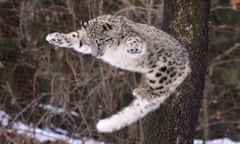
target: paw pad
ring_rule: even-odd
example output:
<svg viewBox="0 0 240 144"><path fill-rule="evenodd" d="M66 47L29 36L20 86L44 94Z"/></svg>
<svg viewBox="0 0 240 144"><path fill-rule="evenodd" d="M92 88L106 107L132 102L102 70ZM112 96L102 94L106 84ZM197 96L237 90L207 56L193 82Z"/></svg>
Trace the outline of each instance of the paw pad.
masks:
<svg viewBox="0 0 240 144"><path fill-rule="evenodd" d="M62 39L61 34L57 33L57 32L49 34L48 34L46 38L47 41L51 44L59 46L63 44L63 40Z"/></svg>
<svg viewBox="0 0 240 144"><path fill-rule="evenodd" d="M130 48L132 49L128 49L127 52L133 54L141 54L143 52L138 48Z"/></svg>
<svg viewBox="0 0 240 144"><path fill-rule="evenodd" d="M142 41L140 37L129 37L126 41L127 49L126 47L126 52L129 57L136 59L142 56L146 51L146 46L144 42Z"/></svg>

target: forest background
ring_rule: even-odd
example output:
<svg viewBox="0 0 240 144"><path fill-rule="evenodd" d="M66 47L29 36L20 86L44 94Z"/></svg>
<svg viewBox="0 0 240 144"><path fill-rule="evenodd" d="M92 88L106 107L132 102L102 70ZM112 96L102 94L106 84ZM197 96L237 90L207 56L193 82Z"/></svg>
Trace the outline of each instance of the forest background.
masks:
<svg viewBox="0 0 240 144"><path fill-rule="evenodd" d="M98 134L95 127L96 122L101 118L111 115L130 102L132 98L131 92L133 88L138 87L144 84L140 75L120 70L112 67L90 56L81 55L73 51L52 46L45 41L45 36L51 32L58 31L66 33L72 31L77 30L80 25L81 20L87 20L103 14L111 14L122 15L137 22L144 23L160 28L162 25L162 18L163 4L161 0L117 0L113 1L101 0L50 0L46 1L36 0L0 0L0 110L7 112L12 118L10 123L5 127L2 122L0 132L0 143L16 141L20 140L24 144L30 141L35 144L41 143L39 141L13 131L7 131L6 127L10 127L14 122L19 121L40 128L49 128L53 131L57 131L57 127L66 130L68 136L76 138L90 137L101 141L126 144L141 143L143 139L142 125L141 121L127 128L113 134ZM196 133L196 138L201 139L213 139L221 137L228 137L236 141L240 141L240 10L239 6L240 2L236 0L212 0L211 4L209 26L209 42L208 63L205 88ZM61 112L55 113L49 110L50 105L53 108L61 108ZM61 143L59 141L50 143Z"/></svg>

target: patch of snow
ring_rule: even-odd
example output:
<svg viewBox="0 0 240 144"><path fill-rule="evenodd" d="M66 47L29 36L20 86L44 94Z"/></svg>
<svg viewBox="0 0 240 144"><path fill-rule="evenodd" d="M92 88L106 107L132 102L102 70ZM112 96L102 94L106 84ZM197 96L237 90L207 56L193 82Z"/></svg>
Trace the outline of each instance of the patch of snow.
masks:
<svg viewBox="0 0 240 144"><path fill-rule="evenodd" d="M41 142L50 141L62 140L65 141L70 144L104 144L103 142L99 142L92 139L85 138L81 139L74 139L67 136L63 134L58 134L54 132L48 128L44 129L36 128L29 127L29 126L24 124L20 122L18 122L13 125L13 130L20 134L24 134L32 138L36 138L37 139Z"/></svg>
<svg viewBox="0 0 240 144"><path fill-rule="evenodd" d="M68 131L65 130L61 128L56 127L52 124L51 123L50 128L54 130L53 131L59 134L61 134L68 135Z"/></svg>
<svg viewBox="0 0 240 144"><path fill-rule="evenodd" d="M90 138L87 138L75 139L67 136L68 132L66 130L59 128L55 128L54 126L50 126L54 129L54 131L49 128L47 128L43 129L30 126L27 125L21 122L14 122L11 128L6 128L8 125L10 120L12 119L10 115L9 115L4 111L0 110L0 122L1 126L5 127L9 132L15 132L18 134L23 134L29 137L34 138L40 141L40 142L53 141L61 140L64 141L69 144L105 144L104 142L100 142ZM50 108L55 108L53 107L47 107ZM59 112L59 108L57 111ZM57 132L54 132L55 131Z"/></svg>
<svg viewBox="0 0 240 144"><path fill-rule="evenodd" d="M55 107L51 105L43 104L39 104L39 107L45 110L47 110L53 114L60 114L64 112L64 109L62 108ZM71 115L78 117L79 117L79 114L76 112L74 111L69 112L71 113Z"/></svg>
<svg viewBox="0 0 240 144"><path fill-rule="evenodd" d="M235 142L228 138L223 138L219 139L211 140L206 141L206 144L240 144L240 142ZM203 141L201 140L194 140L194 144L203 144Z"/></svg>
<svg viewBox="0 0 240 144"><path fill-rule="evenodd" d="M68 143L69 144L105 144L104 142L100 142L90 138L86 138L76 139L66 136L68 135L68 132L66 130L59 128L54 127L56 126L51 125L51 129L49 128L42 129L30 126L27 125L21 122L14 122L11 128L6 129L10 132L12 132L13 131L18 133L19 134L23 134L28 136L32 138L38 139L40 142L53 141L62 140ZM9 122L9 121L13 118L4 111L0 110L0 122L1 126L6 128L8 126ZM207 144L240 144L240 142L235 142L231 140L228 138L223 138L221 139L210 140L205 143ZM59 114L63 112L63 109L61 109L48 105L42 105L43 108L48 110ZM194 140L194 144L203 144L203 141L201 140ZM50 130L53 129L55 130Z"/></svg>
<svg viewBox="0 0 240 144"><path fill-rule="evenodd" d="M9 115L4 111L0 110L0 120L1 126L6 127L9 123L10 118L11 120L11 116Z"/></svg>
<svg viewBox="0 0 240 144"><path fill-rule="evenodd" d="M29 127L29 126L24 124L20 122L18 122L13 125L13 130L20 134L24 134L32 138L36 138L37 139L41 142L50 141L54 141L61 140L65 141L70 144L104 144L104 142L100 142L95 140L86 138L80 139L74 139L67 136L63 134L58 134L54 132L48 128L44 129L36 128Z"/></svg>

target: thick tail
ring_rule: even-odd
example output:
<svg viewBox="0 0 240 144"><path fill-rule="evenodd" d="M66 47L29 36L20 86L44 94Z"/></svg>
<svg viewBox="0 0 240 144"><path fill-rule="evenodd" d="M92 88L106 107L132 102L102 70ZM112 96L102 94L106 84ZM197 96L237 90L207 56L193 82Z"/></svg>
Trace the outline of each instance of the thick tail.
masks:
<svg viewBox="0 0 240 144"><path fill-rule="evenodd" d="M103 119L98 122L97 125L97 129L99 132L108 133L119 130L137 121L142 118L146 115L152 111L156 109L160 106L160 104L164 102L167 97L161 96L163 97L161 97L157 99L150 99L152 100L146 99L138 98L133 101L130 105L124 108L124 109L108 118Z"/></svg>

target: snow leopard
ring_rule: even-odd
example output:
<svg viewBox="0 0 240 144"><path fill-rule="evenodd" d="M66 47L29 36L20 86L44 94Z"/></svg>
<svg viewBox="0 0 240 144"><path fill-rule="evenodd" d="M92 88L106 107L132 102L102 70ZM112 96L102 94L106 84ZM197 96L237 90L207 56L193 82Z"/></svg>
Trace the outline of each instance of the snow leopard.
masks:
<svg viewBox="0 0 240 144"><path fill-rule="evenodd" d="M146 87L133 89L134 100L129 105L110 117L99 120L96 127L99 132L110 133L121 129L141 119L151 112L160 107L170 96L183 82L191 72L189 54L186 48L175 38L171 35L158 28L130 20L123 16L109 15L103 15L87 21L82 21L79 29L75 31L66 34L58 32L51 33L46 36L46 40L51 44L60 47L72 49L79 53L85 54L89 54L117 68L133 72L141 73L145 78L147 83Z"/></svg>

